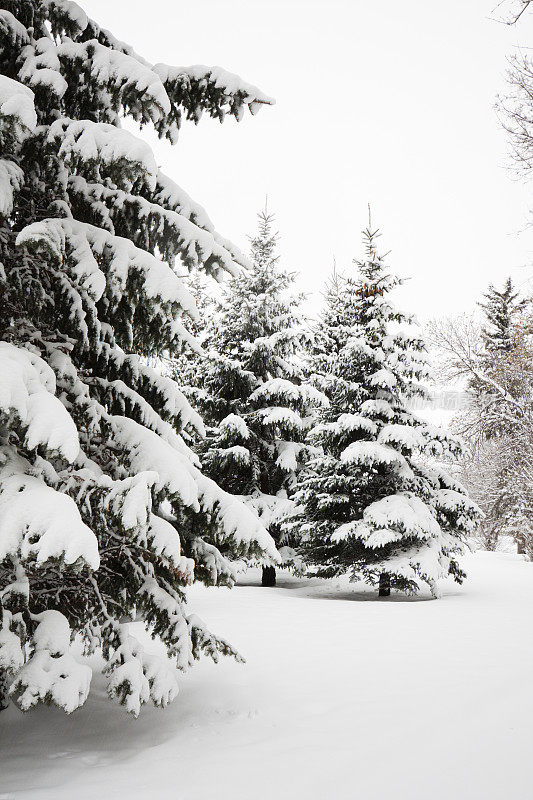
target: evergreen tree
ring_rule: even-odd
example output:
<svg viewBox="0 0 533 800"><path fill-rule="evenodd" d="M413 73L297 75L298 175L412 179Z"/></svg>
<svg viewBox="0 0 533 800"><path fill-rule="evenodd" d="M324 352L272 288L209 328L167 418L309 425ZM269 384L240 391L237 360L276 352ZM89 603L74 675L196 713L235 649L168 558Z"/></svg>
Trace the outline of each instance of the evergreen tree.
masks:
<svg viewBox="0 0 533 800"><path fill-rule="evenodd" d="M311 421L312 408L327 401L322 394L303 381L302 345L308 337L298 311L301 297L289 293L295 277L281 268L276 250L277 235L272 229L273 217L265 211L259 214L259 232L251 241L251 266L229 282L216 313L212 314L205 333L204 347L209 356L198 360L198 369L191 395L197 403L208 426L207 438L200 444L199 451L204 471L211 476L227 491L243 496L278 543L288 547L294 543L290 537L280 537L280 522L292 508L291 494L297 473L309 450L304 440ZM275 585L275 568L266 565L263 570L263 585ZM291 547L281 553L287 561L292 555Z"/></svg>
<svg viewBox="0 0 533 800"><path fill-rule="evenodd" d="M507 277L503 290L499 291L491 284L484 295L485 301L477 304L484 310L485 322L482 333L485 349L489 354L500 354L510 352L515 346L515 327L518 315L527 306L527 300L519 300L519 293L513 289L512 279Z"/></svg>
<svg viewBox="0 0 533 800"><path fill-rule="evenodd" d="M149 146L120 126L125 115L174 142L183 117L198 122L203 111L222 120L228 112L239 119L247 105L252 113L269 100L257 90L219 68L152 66L67 0L8 0L0 14L0 338L0 705L12 695L24 710L44 700L71 712L86 700L92 671L75 661L68 650L73 633L82 635L88 653L102 647L109 693L136 715L147 700L164 707L177 693L175 666L185 670L203 651L217 660L219 653L238 655L228 643L211 635L196 616L187 613L185 587L197 578L208 584L231 583L233 558L276 555L271 539L250 511L204 475L187 443L204 426L174 381L150 367L150 360L196 346L181 319L197 315L193 301L173 267L200 268L213 277L235 272L243 256L216 233L204 210L158 169ZM143 620L149 632L165 644L170 660L146 652L127 626L132 618Z"/></svg>
<svg viewBox="0 0 533 800"><path fill-rule="evenodd" d="M319 424L310 433L310 441L321 448L321 453L301 472L295 497L299 510L290 521L289 529L302 528L305 554L318 575L329 576L350 572L354 580L362 579L379 587L379 595L388 595L391 588L412 592L425 581L436 595L438 579L450 573L460 583L464 576L458 562L465 536L475 523L478 511L461 487L438 466L428 466L428 455L457 454L458 444L438 429L416 418L409 408L410 399L425 392L419 382L428 375L424 344L418 335L399 326L413 321L393 307L387 295L401 281L388 273L384 260L376 251L378 232L369 228L363 233L366 249L365 261L357 262L358 275L330 285L323 314L318 327L313 361L318 384L331 401Z"/></svg>

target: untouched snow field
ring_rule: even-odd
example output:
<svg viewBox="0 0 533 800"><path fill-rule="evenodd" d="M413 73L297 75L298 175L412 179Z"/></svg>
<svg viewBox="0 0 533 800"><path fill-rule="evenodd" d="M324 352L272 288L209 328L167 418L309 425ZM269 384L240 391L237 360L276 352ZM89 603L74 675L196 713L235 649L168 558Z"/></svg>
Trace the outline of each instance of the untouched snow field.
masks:
<svg viewBox="0 0 533 800"><path fill-rule="evenodd" d="M533 566L514 555L478 553L467 560L469 579L462 588L449 582L441 600L376 600L373 593L343 582L305 581L283 576L277 589L260 588L258 571L249 571L235 590L191 590L191 607L216 631L227 636L249 660L245 666L225 659L217 666L204 660L181 680L181 695L165 712L146 706L137 721L105 698L103 681L96 675L87 705L69 717L60 711L43 707L25 716L13 707L0 715L0 800L289 800L532 800L533 782L530 760L533 729Z"/></svg>

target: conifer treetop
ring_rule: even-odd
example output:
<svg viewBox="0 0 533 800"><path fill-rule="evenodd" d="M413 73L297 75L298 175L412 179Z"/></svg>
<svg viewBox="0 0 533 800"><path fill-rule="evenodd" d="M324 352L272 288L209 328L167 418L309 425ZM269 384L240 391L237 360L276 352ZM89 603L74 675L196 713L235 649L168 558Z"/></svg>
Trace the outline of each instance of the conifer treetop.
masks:
<svg viewBox="0 0 533 800"><path fill-rule="evenodd" d="M511 277L508 276L501 291L497 290L495 286L490 284L486 293L484 293L485 302L479 302L478 304L485 314L486 321L482 331L482 335L485 347L488 352L499 353L509 352L515 345L514 338L515 328L519 316L528 303L526 299L519 300L520 295L513 285Z"/></svg>

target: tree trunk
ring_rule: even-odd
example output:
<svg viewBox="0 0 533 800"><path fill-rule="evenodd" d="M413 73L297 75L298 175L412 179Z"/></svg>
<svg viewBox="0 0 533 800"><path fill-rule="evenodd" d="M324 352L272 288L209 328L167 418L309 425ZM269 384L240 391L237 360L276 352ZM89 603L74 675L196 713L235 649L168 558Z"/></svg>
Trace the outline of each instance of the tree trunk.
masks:
<svg viewBox="0 0 533 800"><path fill-rule="evenodd" d="M0 711L1 711L7 708L9 704L8 690L10 681L9 683L7 672L0 670Z"/></svg>
<svg viewBox="0 0 533 800"><path fill-rule="evenodd" d="M525 537L522 535L518 535L515 539L517 546L517 554L525 554L526 552L525 541Z"/></svg>
<svg viewBox="0 0 533 800"><path fill-rule="evenodd" d="M276 586L276 571L274 566L265 566L262 570L262 586L271 587Z"/></svg>
<svg viewBox="0 0 533 800"><path fill-rule="evenodd" d="M391 592L390 583L390 575L387 573L381 573L379 583L379 597L386 597L390 596L390 590Z"/></svg>
<svg viewBox="0 0 533 800"><path fill-rule="evenodd" d="M498 534L497 527L495 526L485 533L485 546L488 551L495 551L497 546L498 540Z"/></svg>

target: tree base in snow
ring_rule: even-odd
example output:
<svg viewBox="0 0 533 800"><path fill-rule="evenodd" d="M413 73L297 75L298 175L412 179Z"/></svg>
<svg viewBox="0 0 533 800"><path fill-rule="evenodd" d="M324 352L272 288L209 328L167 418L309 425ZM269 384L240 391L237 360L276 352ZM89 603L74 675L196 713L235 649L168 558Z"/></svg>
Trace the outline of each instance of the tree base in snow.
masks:
<svg viewBox="0 0 533 800"><path fill-rule="evenodd" d="M380 574L379 590L379 594L378 592L379 597L386 597L390 596L391 591L390 582L390 576L385 573Z"/></svg>
<svg viewBox="0 0 533 800"><path fill-rule="evenodd" d="M262 586L271 587L276 586L276 572L275 567L271 566L267 566L262 568Z"/></svg>

